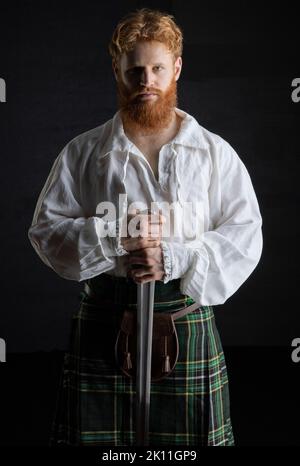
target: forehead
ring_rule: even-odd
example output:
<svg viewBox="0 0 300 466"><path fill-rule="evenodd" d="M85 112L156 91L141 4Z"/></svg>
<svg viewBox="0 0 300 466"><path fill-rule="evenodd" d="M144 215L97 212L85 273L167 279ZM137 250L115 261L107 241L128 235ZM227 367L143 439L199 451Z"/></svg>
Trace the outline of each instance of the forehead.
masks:
<svg viewBox="0 0 300 466"><path fill-rule="evenodd" d="M173 54L164 43L156 41L140 41L135 44L134 48L130 51L122 54L120 61L121 66L142 66L153 65L157 63L157 62L172 63Z"/></svg>

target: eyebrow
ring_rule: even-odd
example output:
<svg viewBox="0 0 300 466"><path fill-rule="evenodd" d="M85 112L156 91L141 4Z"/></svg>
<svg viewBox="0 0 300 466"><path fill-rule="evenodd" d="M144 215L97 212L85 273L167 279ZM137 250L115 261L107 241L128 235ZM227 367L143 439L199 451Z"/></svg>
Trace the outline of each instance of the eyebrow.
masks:
<svg viewBox="0 0 300 466"><path fill-rule="evenodd" d="M126 69L129 70L127 69L138 68L143 68L143 66L139 65L131 65L133 66L130 66ZM164 66L164 64L162 63L155 63L151 66Z"/></svg>

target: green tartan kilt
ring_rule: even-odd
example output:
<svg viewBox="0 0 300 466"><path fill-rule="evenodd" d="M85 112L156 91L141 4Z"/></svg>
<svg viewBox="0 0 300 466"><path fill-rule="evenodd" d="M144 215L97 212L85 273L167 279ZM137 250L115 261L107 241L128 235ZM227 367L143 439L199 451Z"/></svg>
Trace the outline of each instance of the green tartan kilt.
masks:
<svg viewBox="0 0 300 466"><path fill-rule="evenodd" d="M136 309L136 286L132 280L128 286L128 279L107 279L101 284L100 275L97 280L93 279L87 281L90 286L99 291L99 297L106 297L102 304L83 293L79 308L73 315L69 350L65 354L55 416L53 424L50 445L65 444L75 446L102 445L135 445L135 381L126 377L117 366L114 357L114 348L120 320L124 307ZM223 349L215 322L213 306L201 306L195 311L175 321L179 344L179 357L174 370L167 378L151 383L149 431L149 445L233 446L234 442L230 414L228 379ZM179 288L179 279L165 284L156 281L154 312L169 312L183 307L193 302L191 298L180 293Z"/></svg>

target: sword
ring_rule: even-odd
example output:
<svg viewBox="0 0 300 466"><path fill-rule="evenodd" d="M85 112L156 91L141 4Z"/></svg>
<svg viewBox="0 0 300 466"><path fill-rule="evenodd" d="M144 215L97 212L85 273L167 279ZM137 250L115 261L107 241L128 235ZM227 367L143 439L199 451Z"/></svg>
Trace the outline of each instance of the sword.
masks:
<svg viewBox="0 0 300 466"><path fill-rule="evenodd" d="M155 280L149 282L137 284L137 347L137 352L136 361L137 361L136 374L136 446L145 446L149 445L149 425L150 403L151 379L152 338L153 330L153 316L155 285ZM146 209L146 212L151 212L151 209Z"/></svg>
<svg viewBox="0 0 300 466"><path fill-rule="evenodd" d="M136 446L145 446L149 444L149 423L150 401L151 379L152 334L153 332L153 312L155 285L155 281L137 284L137 363L136 386Z"/></svg>

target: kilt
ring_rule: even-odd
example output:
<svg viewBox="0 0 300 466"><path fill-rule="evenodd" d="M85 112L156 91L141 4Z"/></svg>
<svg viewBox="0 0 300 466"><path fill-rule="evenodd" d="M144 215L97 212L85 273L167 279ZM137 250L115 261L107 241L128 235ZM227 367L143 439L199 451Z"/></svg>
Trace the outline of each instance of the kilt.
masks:
<svg viewBox="0 0 300 466"><path fill-rule="evenodd" d="M81 301L79 307L73 314L69 348L65 354L50 441L50 445L86 446L91 445L135 445L135 380L125 376L117 366L114 357L114 347L122 313L125 308L136 309L137 295L137 286L132 279L102 274L86 281L96 296L92 298L83 291L80 296ZM216 325L212 306L201 306L192 312L174 321L178 336L179 346L179 355L174 371L167 377L159 381L151 381L149 425L149 445L164 445L233 446L234 442L230 414L228 378L222 345ZM193 303L193 299L181 293L179 288L180 278L166 283L155 281L154 312L171 312Z"/></svg>

